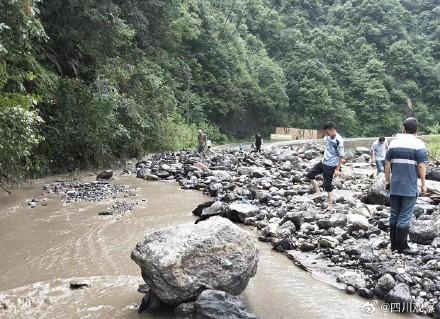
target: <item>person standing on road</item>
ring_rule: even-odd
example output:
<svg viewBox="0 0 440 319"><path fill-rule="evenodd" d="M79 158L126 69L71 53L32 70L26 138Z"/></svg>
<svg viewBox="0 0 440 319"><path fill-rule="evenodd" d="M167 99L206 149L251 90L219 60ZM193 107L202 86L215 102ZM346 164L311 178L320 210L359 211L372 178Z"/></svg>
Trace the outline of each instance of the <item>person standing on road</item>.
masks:
<svg viewBox="0 0 440 319"><path fill-rule="evenodd" d="M202 130L199 130L198 133L198 153L204 153L206 148L207 142L207 138L206 134L204 134Z"/></svg>
<svg viewBox="0 0 440 319"><path fill-rule="evenodd" d="M406 254L417 254L416 250L412 249L408 246L407 239L411 220L418 194L418 178L421 179L421 192L426 194L427 190L425 182L426 170L425 164L428 160L426 147L422 141L416 137L418 130L418 121L414 118L407 118L403 124L403 130L404 134L400 135L390 143L389 149L386 155L385 173L386 189L390 189L390 199L391 203L390 214L390 232L391 250Z"/></svg>
<svg viewBox="0 0 440 319"><path fill-rule="evenodd" d="M320 189L315 179L318 175L322 174L324 181L324 189L328 194L328 206L329 210L333 210L333 190L334 188L332 182L334 176L338 176L340 171L344 155L344 139L336 132L336 126L334 122L327 122L324 126L326 136L324 137L325 147L324 155L322 161L315 165L306 176L310 181L314 188L317 195L321 193Z"/></svg>
<svg viewBox="0 0 440 319"><path fill-rule="evenodd" d="M385 160L386 154L388 150L388 144L385 138L386 137L381 137L373 143L371 149L371 163L375 163L376 165L377 170L377 174L384 172Z"/></svg>
<svg viewBox="0 0 440 319"><path fill-rule="evenodd" d="M258 132L255 136L255 148L257 152L260 152L261 151L262 141L262 137Z"/></svg>

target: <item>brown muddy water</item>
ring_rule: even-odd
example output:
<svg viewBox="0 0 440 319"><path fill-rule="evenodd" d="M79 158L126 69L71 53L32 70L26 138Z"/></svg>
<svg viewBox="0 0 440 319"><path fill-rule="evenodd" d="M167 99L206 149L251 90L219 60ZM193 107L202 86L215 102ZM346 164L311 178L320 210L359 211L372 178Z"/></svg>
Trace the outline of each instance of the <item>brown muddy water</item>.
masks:
<svg viewBox="0 0 440 319"><path fill-rule="evenodd" d="M107 210L114 199L97 202L66 203L57 195L42 195L42 186L52 180L39 180L18 190L14 190L12 195L0 194L0 318L129 318L160 319L172 318L172 312L156 314L138 314L136 306L143 296L136 289L142 281L139 269L130 258L130 252L145 235L161 228L194 221L191 212L198 204L206 199L200 192L180 190L174 182L147 182L134 177L116 175L116 182L136 189L135 196L128 196L125 200L138 203L132 213L118 219L113 216L98 216L98 212ZM295 266L283 255L272 251L270 245L259 242L260 252L259 268L256 277L252 279L242 296L251 311L263 319L326 318L403 318L403 316L383 312L378 305L372 314L366 314L361 310L366 300L345 293L319 281ZM47 206L28 207L27 201L33 198L41 199L47 196ZM90 284L90 288L71 290L68 285L73 281L85 281ZM257 234L255 230L247 229Z"/></svg>

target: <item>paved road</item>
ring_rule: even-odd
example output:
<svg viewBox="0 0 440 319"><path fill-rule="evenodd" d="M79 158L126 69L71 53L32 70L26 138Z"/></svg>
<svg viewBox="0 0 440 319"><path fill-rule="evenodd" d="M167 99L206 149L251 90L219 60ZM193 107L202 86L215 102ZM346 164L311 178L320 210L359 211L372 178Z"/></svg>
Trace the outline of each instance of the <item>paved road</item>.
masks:
<svg viewBox="0 0 440 319"><path fill-rule="evenodd" d="M277 141L271 141L263 143L263 148L271 147L275 147L295 145L303 145L309 143L322 143L322 139L310 139L308 140L299 140ZM379 137L360 137L358 138L344 138L345 143L351 146L350 148L356 147L358 143L362 146L368 145L373 143ZM216 146L212 149L222 150L220 149L239 149L240 144L244 144L243 145L245 149L249 149L251 144L250 142L246 142L242 143L234 143ZM424 139L427 137L436 137L434 136L440 137L440 135L425 135L420 138ZM396 137L387 137L388 142Z"/></svg>

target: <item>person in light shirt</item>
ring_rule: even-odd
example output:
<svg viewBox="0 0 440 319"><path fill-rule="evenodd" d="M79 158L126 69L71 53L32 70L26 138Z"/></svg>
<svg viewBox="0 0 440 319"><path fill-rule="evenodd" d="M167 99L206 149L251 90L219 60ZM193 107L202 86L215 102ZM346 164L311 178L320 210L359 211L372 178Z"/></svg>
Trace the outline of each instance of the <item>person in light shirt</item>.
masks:
<svg viewBox="0 0 440 319"><path fill-rule="evenodd" d="M310 181L314 188L316 193L321 194L320 189L315 179L318 175L322 174L324 181L324 189L328 194L328 209L333 210L333 177L338 175L340 171L344 155L344 140L337 132L335 122L328 122L324 125L324 129L326 136L324 137L325 149L323 159L319 163L314 166L306 176Z"/></svg>
<svg viewBox="0 0 440 319"><path fill-rule="evenodd" d="M384 172L385 161L385 157L388 150L388 144L385 138L386 137L381 137L373 143L371 149L371 163L375 163L377 170L377 174Z"/></svg>

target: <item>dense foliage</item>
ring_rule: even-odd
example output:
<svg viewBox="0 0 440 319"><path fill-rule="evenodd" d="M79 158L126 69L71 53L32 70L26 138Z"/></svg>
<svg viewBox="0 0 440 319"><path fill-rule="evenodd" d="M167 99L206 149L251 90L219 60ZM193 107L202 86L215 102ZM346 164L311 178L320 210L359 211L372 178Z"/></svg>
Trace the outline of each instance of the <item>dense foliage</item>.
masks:
<svg viewBox="0 0 440 319"><path fill-rule="evenodd" d="M440 127L440 4L434 0L188 0L81 0L0 0L0 179L9 181L29 170L49 172L110 164L116 158L139 156L147 152L194 146L198 127L204 128L212 140L223 141L225 136L248 137L258 131L267 135L276 125L318 129L324 120L335 119L345 135L357 136L395 133L404 116L415 114L422 122L426 131L438 134Z"/></svg>

